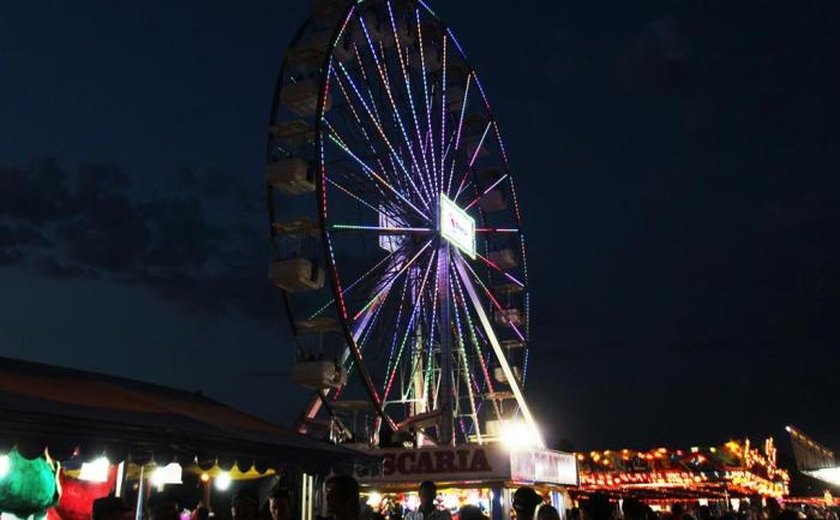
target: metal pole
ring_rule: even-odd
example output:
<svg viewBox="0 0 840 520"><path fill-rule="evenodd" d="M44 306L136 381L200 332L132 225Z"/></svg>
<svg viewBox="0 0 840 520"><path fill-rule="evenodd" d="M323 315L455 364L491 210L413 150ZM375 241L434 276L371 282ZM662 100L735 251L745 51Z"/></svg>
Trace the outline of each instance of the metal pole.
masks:
<svg viewBox="0 0 840 520"><path fill-rule="evenodd" d="M144 470L144 465L140 464L140 471L138 491L135 515L135 520L142 520L144 511L146 490Z"/></svg>
<svg viewBox="0 0 840 520"><path fill-rule="evenodd" d="M490 520L504 520L503 501L503 495L504 489L503 485L497 483L493 483L490 488L491 497L490 510Z"/></svg>
<svg viewBox="0 0 840 520"><path fill-rule="evenodd" d="M123 486L124 488L126 474L125 473L125 461L123 461L118 464L117 469L115 497L123 497Z"/></svg>
<svg viewBox="0 0 840 520"><path fill-rule="evenodd" d="M441 240L438 259L438 297L441 304L440 329L441 357L440 391L439 396L442 412L439 436L439 445L445 445L454 446L455 442L454 434L452 387L453 368L452 343L452 332L450 320L450 300L449 295L450 279L450 244L445 240Z"/></svg>

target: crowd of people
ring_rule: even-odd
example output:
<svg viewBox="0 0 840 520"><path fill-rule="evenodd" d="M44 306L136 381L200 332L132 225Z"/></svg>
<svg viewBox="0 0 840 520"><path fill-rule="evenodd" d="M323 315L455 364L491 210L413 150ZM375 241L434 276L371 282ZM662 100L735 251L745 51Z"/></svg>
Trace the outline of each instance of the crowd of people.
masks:
<svg viewBox="0 0 840 520"><path fill-rule="evenodd" d="M416 510L404 510L392 503L391 507L374 509L366 505L361 495L358 483L352 476L339 475L329 478L325 485L325 503L327 515L324 520L489 520L484 511L473 505L465 505L453 514L438 504L438 492L436 484L430 481L421 482L418 490L419 504ZM230 517L234 520L293 520L295 510L291 494L282 487L276 487L262 504L256 490L249 488L238 489L231 498ZM561 520L558 511L544 500L532 487L520 487L512 496L512 515L517 520ZM112 496L98 499L93 503L92 520L128 520L133 517L133 511L119 498ZM177 503L169 500L157 500L150 506L143 517L147 520L182 520ZM190 516L190 520L208 520L211 516L208 508L199 503Z"/></svg>
<svg viewBox="0 0 840 520"><path fill-rule="evenodd" d="M693 502L674 503L667 509L656 511L650 506L634 498L626 498L620 501L613 500L602 494L595 494L583 501L581 509L572 509L569 513L570 520L838 520L837 509L825 507L791 505L784 507L775 499L769 498L763 501L755 499L747 503L736 511L723 501L710 505Z"/></svg>
<svg viewBox="0 0 840 520"><path fill-rule="evenodd" d="M755 500L735 512L719 503L711 506L699 503L675 503L667 510L656 510L639 500L628 498L618 501L597 493L581 501L581 506L561 513L531 487L524 486L517 489L511 497L511 520L630 520L838 520L837 509L825 507L782 507L774 498L767 499L762 506L761 501ZM421 483L418 490L419 506L414 510L406 510L399 504L388 502L376 509L367 506L361 495L358 482L352 476L340 475L329 478L325 485L325 503L327 516L319 520L489 520L484 511L473 505L465 505L453 513L439 504L437 485L429 480ZM230 517L234 520L294 520L295 510L292 495L282 487L275 487L262 503L256 490L247 488L239 489L231 498ZM115 496L95 500L91 520L130 520L134 512ZM154 503L144 516L145 520L183 520L176 502L161 500ZM211 513L202 503L190 514L190 520L209 520Z"/></svg>

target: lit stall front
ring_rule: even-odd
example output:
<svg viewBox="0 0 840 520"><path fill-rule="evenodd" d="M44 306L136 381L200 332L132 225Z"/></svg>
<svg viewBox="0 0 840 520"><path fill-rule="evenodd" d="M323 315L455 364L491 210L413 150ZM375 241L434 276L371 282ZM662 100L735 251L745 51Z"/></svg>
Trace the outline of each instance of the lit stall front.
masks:
<svg viewBox="0 0 840 520"><path fill-rule="evenodd" d="M594 451L577 455L580 466L581 487L576 491L577 498L583 499L595 492L604 493L616 499L635 497L651 504L665 505L681 501L719 502L727 508L737 508L741 502L757 496L780 498L788 495L790 478L788 472L778 467L776 461L776 450L773 439L769 437L761 450L753 447L748 439L743 441L730 441L718 447L693 447L687 450L660 448L647 451L617 450Z"/></svg>
<svg viewBox="0 0 840 520"><path fill-rule="evenodd" d="M570 503L568 488L579 485L577 463L574 455L546 449L506 449L503 444L470 445L458 447L435 447L415 449L390 449L372 450L368 453L383 457L384 461L380 471L357 475L369 506L387 517L395 511L415 510L419 505L418 488L420 483L428 480L436 483L438 488L438 507L447 508L456 519L459 508L467 504L477 506L493 520L509 519L511 497L516 488L525 485L533 487L563 515Z"/></svg>

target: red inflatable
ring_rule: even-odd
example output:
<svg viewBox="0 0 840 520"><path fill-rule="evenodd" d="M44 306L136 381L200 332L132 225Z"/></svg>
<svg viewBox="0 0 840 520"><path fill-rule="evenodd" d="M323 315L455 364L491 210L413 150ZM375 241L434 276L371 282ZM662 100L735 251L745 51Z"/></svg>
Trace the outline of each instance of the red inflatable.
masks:
<svg viewBox="0 0 840 520"><path fill-rule="evenodd" d="M47 520L91 520L92 506L95 499L107 496L111 493L115 486L116 480L116 467L112 466L109 470L108 482L98 483L78 480L68 476L62 471L58 474L61 491L59 502L57 506L48 510Z"/></svg>

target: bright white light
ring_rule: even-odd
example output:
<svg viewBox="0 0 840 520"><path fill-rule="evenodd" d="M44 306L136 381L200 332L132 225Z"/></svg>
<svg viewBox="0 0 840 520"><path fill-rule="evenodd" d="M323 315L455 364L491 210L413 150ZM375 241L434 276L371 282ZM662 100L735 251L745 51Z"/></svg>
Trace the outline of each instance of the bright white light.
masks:
<svg viewBox="0 0 840 520"><path fill-rule="evenodd" d="M375 492L371 492L367 500L366 504L373 508L377 508L381 503L382 499L382 495L380 493L373 491Z"/></svg>
<svg viewBox="0 0 840 520"><path fill-rule="evenodd" d="M214 484L216 489L220 491L227 491L230 487L232 482L232 478L228 472L221 472L214 480Z"/></svg>
<svg viewBox="0 0 840 520"><path fill-rule="evenodd" d="M174 462L166 466L156 468L153 472L150 478L151 483L160 490L167 484L182 484L182 468L178 463Z"/></svg>
<svg viewBox="0 0 840 520"><path fill-rule="evenodd" d="M840 486L840 467L833 467L831 468L825 468L817 470L805 472L810 476L836 486Z"/></svg>
<svg viewBox="0 0 840 520"><path fill-rule="evenodd" d="M80 480L98 483L107 483L110 466L109 460L103 456L91 462L82 464L79 476Z"/></svg>
<svg viewBox="0 0 840 520"><path fill-rule="evenodd" d="M0 479L5 478L9 474L11 467L11 462L9 457L5 454L0 454Z"/></svg>
<svg viewBox="0 0 840 520"><path fill-rule="evenodd" d="M446 510L454 510L458 509L459 504L459 500L458 496L448 493L443 496L443 504Z"/></svg>
<svg viewBox="0 0 840 520"><path fill-rule="evenodd" d="M406 499L406 508L412 511L416 511L420 505L420 500L418 495L414 494L410 494Z"/></svg>
<svg viewBox="0 0 840 520"><path fill-rule="evenodd" d="M500 439L504 446L511 451L540 447L542 443L540 433L524 422L516 421L506 421L502 427Z"/></svg>

